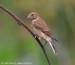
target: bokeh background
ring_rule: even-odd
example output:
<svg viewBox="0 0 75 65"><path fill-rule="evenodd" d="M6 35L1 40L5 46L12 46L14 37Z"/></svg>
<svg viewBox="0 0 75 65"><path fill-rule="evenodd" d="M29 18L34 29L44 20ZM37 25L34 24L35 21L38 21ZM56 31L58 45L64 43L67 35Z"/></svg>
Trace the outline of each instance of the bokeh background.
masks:
<svg viewBox="0 0 75 65"><path fill-rule="evenodd" d="M35 11L39 13L40 17L41 17L45 20L48 25L50 29L54 35L59 41L59 43L55 43L56 48L58 52L58 56L54 56L51 49L48 44L45 46L46 50L47 53L50 61L52 65L75 65L75 0L0 0L0 4L1 4L14 13L28 25L30 26L31 22L31 21L26 18L30 12L31 12ZM15 20L8 14L1 9L0 10L0 65L2 65L1 62L26 62L33 63L30 65L48 65L48 64L44 55L40 47L33 37L31 35L23 26L18 26ZM12 65L17 65L18 64L14 64ZM2 64L5 65L7 64ZM8 63L7 65L9 65ZM11 65L13 64L9 64Z"/></svg>

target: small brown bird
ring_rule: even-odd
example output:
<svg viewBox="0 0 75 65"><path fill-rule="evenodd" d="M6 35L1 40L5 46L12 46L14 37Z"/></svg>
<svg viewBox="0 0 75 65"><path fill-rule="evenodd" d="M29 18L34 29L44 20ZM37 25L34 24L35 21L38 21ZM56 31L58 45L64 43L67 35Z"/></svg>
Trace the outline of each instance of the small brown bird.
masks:
<svg viewBox="0 0 75 65"><path fill-rule="evenodd" d="M29 14L27 18L31 19L32 20L32 24L31 24L34 32L39 39L41 39L41 38L45 40L45 41L49 43L55 55L57 54L56 50L53 43L53 39L54 40L58 41L54 38L53 38L47 25L43 19L39 17L39 15L35 12L33 12Z"/></svg>

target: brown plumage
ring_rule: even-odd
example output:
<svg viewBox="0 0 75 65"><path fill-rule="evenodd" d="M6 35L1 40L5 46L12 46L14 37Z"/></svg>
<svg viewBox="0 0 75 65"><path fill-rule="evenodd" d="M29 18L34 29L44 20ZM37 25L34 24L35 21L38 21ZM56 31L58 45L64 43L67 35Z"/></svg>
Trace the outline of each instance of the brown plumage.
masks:
<svg viewBox="0 0 75 65"><path fill-rule="evenodd" d="M42 38L47 41L50 45L54 53L55 54L56 54L56 50L53 43L52 42L53 40L51 39L53 39L57 40L54 38L52 38L52 34L51 34L49 29L47 25L43 19L39 17L39 15L35 12L33 12L29 14L27 18L31 19L32 21L32 27L35 33L38 37Z"/></svg>

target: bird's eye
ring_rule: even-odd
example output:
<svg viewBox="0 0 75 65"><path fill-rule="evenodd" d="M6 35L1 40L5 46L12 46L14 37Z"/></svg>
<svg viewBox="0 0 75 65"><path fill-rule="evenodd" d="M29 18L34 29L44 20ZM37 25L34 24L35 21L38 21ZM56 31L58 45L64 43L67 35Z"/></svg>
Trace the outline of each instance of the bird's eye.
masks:
<svg viewBox="0 0 75 65"><path fill-rule="evenodd" d="M30 15L33 16L35 14Z"/></svg>

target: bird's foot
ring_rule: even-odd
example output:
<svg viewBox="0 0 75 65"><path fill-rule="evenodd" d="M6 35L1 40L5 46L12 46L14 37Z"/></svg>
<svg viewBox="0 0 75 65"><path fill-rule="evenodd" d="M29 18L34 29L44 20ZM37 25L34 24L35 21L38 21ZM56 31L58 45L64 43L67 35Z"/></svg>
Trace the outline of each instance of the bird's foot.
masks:
<svg viewBox="0 0 75 65"><path fill-rule="evenodd" d="M35 38L37 37L36 35Z"/></svg>

